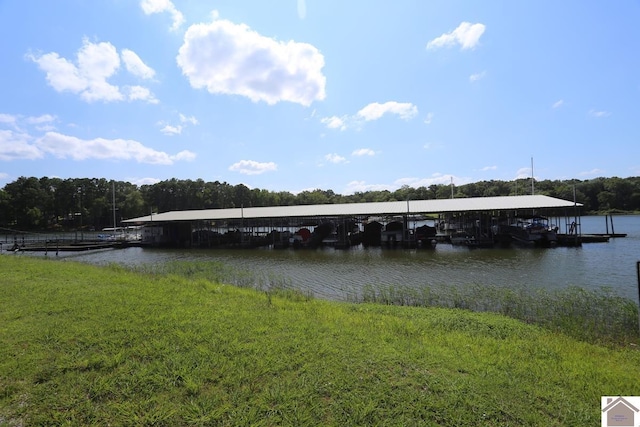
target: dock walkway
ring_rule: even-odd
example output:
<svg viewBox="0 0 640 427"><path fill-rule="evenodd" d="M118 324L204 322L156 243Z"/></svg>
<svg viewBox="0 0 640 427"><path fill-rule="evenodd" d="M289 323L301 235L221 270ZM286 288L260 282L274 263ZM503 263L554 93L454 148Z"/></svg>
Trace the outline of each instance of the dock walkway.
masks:
<svg viewBox="0 0 640 427"><path fill-rule="evenodd" d="M137 241L82 241L78 242L60 241L53 241L49 242L34 242L19 244L4 245L0 244L0 251L4 250L12 252L17 252L21 251L30 252L46 252L50 251L61 252L74 252L115 248L116 249L137 246L141 246L143 242Z"/></svg>

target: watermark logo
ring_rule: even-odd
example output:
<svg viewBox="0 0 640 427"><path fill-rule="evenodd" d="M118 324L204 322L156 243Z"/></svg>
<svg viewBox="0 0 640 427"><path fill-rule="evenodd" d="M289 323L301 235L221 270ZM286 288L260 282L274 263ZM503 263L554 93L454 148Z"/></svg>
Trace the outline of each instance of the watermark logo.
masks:
<svg viewBox="0 0 640 427"><path fill-rule="evenodd" d="M602 427L640 427L640 396L604 396L601 398L602 420Z"/></svg>

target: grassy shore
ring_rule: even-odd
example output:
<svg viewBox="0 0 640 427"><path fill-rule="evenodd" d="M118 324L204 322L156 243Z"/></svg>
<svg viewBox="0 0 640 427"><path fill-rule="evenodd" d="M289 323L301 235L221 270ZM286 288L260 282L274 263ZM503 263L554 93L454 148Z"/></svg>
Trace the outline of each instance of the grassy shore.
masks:
<svg viewBox="0 0 640 427"><path fill-rule="evenodd" d="M128 271L115 266L105 267L0 254L0 426L39 425L293 425L351 425L540 426L599 425L601 395L640 395L640 353L635 345L599 345L503 316L457 309L329 302L311 299L294 291L271 289L266 291L223 285L201 277Z"/></svg>

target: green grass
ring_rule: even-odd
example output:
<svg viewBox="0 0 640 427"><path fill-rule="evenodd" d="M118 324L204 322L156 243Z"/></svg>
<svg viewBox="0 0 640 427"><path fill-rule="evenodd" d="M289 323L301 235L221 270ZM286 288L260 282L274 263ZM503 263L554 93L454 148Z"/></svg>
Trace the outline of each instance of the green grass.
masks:
<svg viewBox="0 0 640 427"><path fill-rule="evenodd" d="M8 255L0 255L0 426L37 425L147 425L166 426L287 425L349 425L540 426L599 425L601 395L640 395L640 353L634 346L594 344L501 315L454 309L326 302L278 287L260 290L220 284L204 278L200 266L187 275L132 271L115 266L104 267Z"/></svg>
<svg viewBox="0 0 640 427"><path fill-rule="evenodd" d="M433 286L421 289L399 286L365 286L362 297L362 301L391 305L404 305L426 307L439 307L460 308L474 311L499 313L528 323L540 325L551 330L594 343L611 344L640 344L638 303L614 294L612 289L604 287L599 289L589 290L578 287L571 287L553 290L541 289L529 289L522 287L503 287L471 284L463 287L447 286Z"/></svg>

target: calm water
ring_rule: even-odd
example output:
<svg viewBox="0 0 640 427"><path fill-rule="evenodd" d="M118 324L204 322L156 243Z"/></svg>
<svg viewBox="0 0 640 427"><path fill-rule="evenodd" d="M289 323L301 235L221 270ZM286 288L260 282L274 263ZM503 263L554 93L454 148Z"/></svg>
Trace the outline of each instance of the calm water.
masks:
<svg viewBox="0 0 640 427"><path fill-rule="evenodd" d="M614 216L615 232L629 234L624 238L611 239L608 243L590 243L578 248L529 249L525 248L472 250L440 243L435 250L385 250L378 248L339 250L328 248L316 250L278 250L266 249L244 250L173 250L133 248L85 253L61 253L60 257L96 264L119 263L128 265L161 263L176 260L220 261L232 267L251 272L258 278L282 278L295 287L321 298L342 300L357 297L365 285L401 285L419 288L427 286L477 285L520 286L531 288L560 288L572 285L588 288L610 287L617 295L638 300L638 282L635 263L640 260L640 216ZM604 233L606 229L605 217L582 217L582 233Z"/></svg>

